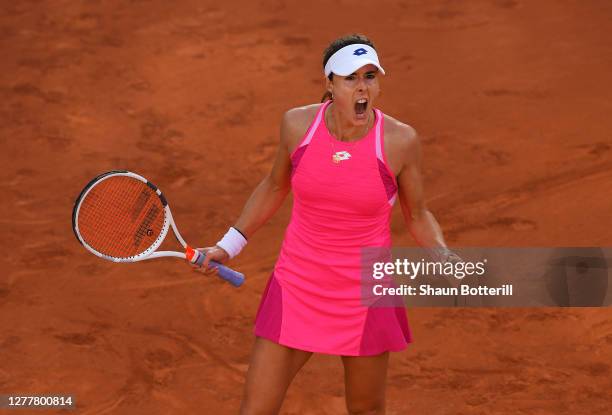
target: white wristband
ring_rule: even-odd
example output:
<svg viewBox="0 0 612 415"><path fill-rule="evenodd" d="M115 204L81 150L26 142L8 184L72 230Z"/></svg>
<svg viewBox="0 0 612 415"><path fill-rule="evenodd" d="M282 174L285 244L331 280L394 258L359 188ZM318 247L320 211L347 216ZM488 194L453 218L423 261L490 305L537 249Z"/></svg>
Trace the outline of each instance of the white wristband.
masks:
<svg viewBox="0 0 612 415"><path fill-rule="evenodd" d="M228 253L230 259L233 258L240 253L241 250L246 246L247 242L246 238L244 237L242 233L233 227L230 227L229 229L220 241L215 244L224 250Z"/></svg>

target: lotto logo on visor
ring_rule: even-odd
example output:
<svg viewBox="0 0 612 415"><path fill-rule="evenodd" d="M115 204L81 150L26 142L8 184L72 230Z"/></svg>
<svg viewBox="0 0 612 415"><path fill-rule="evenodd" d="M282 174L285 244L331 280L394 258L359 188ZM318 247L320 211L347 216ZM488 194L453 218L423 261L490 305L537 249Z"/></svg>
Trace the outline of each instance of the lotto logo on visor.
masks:
<svg viewBox="0 0 612 415"><path fill-rule="evenodd" d="M342 76L347 76L353 73L363 66L370 64L375 65L384 76L385 72L380 63L376 51L368 45L362 44L352 44L340 49L331 56L327 62L324 69L325 76L329 76L332 73Z"/></svg>

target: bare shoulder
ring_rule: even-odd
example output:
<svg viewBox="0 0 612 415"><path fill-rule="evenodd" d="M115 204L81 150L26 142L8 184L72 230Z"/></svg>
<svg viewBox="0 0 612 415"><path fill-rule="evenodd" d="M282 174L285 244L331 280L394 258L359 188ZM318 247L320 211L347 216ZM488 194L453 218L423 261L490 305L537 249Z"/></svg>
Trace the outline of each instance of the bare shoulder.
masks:
<svg viewBox="0 0 612 415"><path fill-rule="evenodd" d="M317 103L313 104L292 108L286 111L282 120L296 126L305 125L307 127L314 118L318 110L323 104Z"/></svg>
<svg viewBox="0 0 612 415"><path fill-rule="evenodd" d="M291 108L284 113L281 126L281 140L286 143L287 146L290 153L292 152L306 132L308 128L315 118L317 112L321 106L321 103L317 103L299 107Z"/></svg>
<svg viewBox="0 0 612 415"><path fill-rule="evenodd" d="M420 140L417 131L411 126L385 114L384 117L384 149L387 160L392 171L397 175L408 165L418 165L418 160L420 156Z"/></svg>
<svg viewBox="0 0 612 415"><path fill-rule="evenodd" d="M419 139L417 131L411 126L385 114L384 117L384 134L387 147L396 151L405 151L419 145Z"/></svg>

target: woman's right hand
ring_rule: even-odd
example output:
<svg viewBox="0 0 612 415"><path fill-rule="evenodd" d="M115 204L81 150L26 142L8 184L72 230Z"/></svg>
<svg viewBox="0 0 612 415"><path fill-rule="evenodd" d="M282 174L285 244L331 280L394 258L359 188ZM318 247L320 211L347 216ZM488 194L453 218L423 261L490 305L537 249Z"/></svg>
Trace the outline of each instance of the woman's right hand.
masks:
<svg viewBox="0 0 612 415"><path fill-rule="evenodd" d="M224 263L229 260L229 256L227 252L218 246L211 246L213 247L197 248L198 251L205 255L204 261L201 267L191 263L192 268L196 271L208 276L218 275L218 271L217 267L213 266L209 266L210 261L214 261L218 263Z"/></svg>

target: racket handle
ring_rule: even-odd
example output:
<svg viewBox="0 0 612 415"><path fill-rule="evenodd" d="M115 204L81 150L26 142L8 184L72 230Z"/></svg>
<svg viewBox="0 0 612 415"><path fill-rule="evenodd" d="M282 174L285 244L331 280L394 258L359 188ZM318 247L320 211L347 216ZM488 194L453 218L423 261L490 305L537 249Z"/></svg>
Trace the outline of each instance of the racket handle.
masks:
<svg viewBox="0 0 612 415"><path fill-rule="evenodd" d="M235 271L228 267L215 261L210 261L209 266L218 269L219 276L233 285L233 286L238 287L243 284L245 279L243 274L239 272ZM205 258L204 254L197 250L193 250L196 255L195 261L191 260L194 263L199 266L202 266ZM188 253L187 258L191 257ZM188 250L189 253L189 247Z"/></svg>

